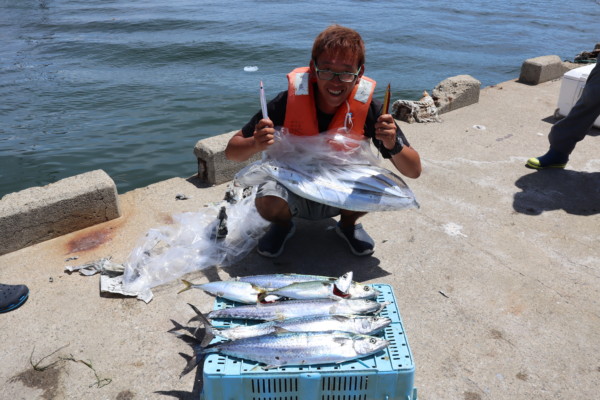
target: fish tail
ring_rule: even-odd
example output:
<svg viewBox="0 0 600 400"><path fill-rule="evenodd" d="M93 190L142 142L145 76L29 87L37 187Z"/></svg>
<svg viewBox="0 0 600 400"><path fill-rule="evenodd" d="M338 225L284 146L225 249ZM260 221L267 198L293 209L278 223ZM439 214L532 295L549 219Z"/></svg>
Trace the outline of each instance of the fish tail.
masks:
<svg viewBox="0 0 600 400"><path fill-rule="evenodd" d="M190 289L193 285L192 283L186 280L182 279L181 281L185 286L185 288L184 288L177 293L178 294L179 294Z"/></svg>
<svg viewBox="0 0 600 400"><path fill-rule="evenodd" d="M180 379L191 371L200 363L201 359L196 353L188 362L183 370L180 374Z"/></svg>
<svg viewBox="0 0 600 400"><path fill-rule="evenodd" d="M205 334L200 344L200 347L204 348L215 338L217 330L213 327L208 319L193 305L188 303L197 315L189 321L200 321L204 326L205 330Z"/></svg>
<svg viewBox="0 0 600 400"><path fill-rule="evenodd" d="M220 352L216 345L218 344L215 344L205 348L201 345L197 345L193 346L194 351L194 355L192 357L187 363L180 375L180 378L187 374L195 368L204 358L207 354Z"/></svg>

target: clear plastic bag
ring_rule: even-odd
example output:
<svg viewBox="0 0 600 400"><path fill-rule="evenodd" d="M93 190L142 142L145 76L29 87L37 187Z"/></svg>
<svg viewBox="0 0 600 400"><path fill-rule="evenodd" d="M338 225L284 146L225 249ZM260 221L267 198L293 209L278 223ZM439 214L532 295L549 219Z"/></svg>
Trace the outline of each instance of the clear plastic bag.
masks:
<svg viewBox="0 0 600 400"><path fill-rule="evenodd" d="M379 160L371 150L369 141L360 137L345 134L343 130L311 136L299 136L288 134L284 127L276 131L275 143L266 150L262 160L249 165L236 175L235 181L242 185L257 185L269 178L275 179L291 191L305 198L342 209L365 212L397 210L419 207L412 191L400 177L392 172L379 166Z"/></svg>
<svg viewBox="0 0 600 400"><path fill-rule="evenodd" d="M152 229L147 233L130 255L125 267L123 285L126 291L141 293L161 284L169 282L187 273L218 265L224 266L233 264L248 254L256 245L259 238L263 235L268 223L257 213L254 203L256 190L240 187L231 187L230 190L236 192L231 199L197 212L192 212L175 215L173 224ZM220 226L226 226L226 235L219 231ZM226 216L226 225L223 225L223 218L222 209ZM244 198L241 193L245 189L247 194Z"/></svg>

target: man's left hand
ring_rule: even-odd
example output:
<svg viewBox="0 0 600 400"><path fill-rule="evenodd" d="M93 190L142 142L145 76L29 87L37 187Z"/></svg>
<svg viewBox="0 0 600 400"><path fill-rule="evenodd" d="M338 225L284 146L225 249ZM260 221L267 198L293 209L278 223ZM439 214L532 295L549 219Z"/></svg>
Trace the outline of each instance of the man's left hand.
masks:
<svg viewBox="0 0 600 400"><path fill-rule="evenodd" d="M386 149L391 150L395 146L396 140L396 126L393 118L391 114L384 114L380 115L375 124L375 138L381 141Z"/></svg>

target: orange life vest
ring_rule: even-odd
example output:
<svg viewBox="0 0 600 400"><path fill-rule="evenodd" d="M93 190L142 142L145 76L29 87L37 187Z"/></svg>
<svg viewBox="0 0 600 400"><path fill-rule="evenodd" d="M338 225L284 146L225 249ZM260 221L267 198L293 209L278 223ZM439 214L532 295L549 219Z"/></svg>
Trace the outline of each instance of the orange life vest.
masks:
<svg viewBox="0 0 600 400"><path fill-rule="evenodd" d="M319 133L315 100L313 90L313 84L317 77L311 76L309 67L301 67L295 69L287 75L288 79L288 94L284 125L292 134L303 136L315 135ZM363 136L365 123L376 84L372 79L363 76L354 88L347 101L350 108L352 132ZM329 130L343 128L348 114L348 108L343 103L336 112L328 128Z"/></svg>

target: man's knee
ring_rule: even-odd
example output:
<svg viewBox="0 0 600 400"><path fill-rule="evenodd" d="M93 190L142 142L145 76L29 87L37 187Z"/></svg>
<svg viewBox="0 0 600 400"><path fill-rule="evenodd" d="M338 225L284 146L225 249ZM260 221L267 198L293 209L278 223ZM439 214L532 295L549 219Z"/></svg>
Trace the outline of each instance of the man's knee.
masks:
<svg viewBox="0 0 600 400"><path fill-rule="evenodd" d="M262 217L269 221L284 219L288 218L290 214L288 203L283 199L279 197L275 196L263 196L265 197L255 198L255 205L258 212Z"/></svg>

